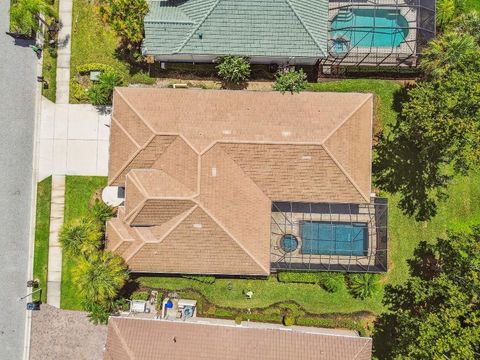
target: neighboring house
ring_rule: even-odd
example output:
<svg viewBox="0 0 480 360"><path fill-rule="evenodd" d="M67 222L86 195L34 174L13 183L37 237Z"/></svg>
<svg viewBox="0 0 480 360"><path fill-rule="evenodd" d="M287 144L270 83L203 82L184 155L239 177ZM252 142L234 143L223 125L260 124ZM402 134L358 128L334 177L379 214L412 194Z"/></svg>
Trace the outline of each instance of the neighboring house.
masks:
<svg viewBox="0 0 480 360"><path fill-rule="evenodd" d="M320 0L150 0L150 10L144 21L145 38L143 44L143 53L161 62L179 62L208 63L223 55L240 55L249 57L252 63L306 65L320 64L325 72L332 71L339 65L415 66L422 47L435 36L435 0L352 0L346 1Z"/></svg>
<svg viewBox="0 0 480 360"><path fill-rule="evenodd" d="M143 54L154 56L157 61L211 62L220 56L232 54L250 57L253 63L266 63L314 64L321 58L326 57L327 39L328 0L261 0L155 0L149 2L150 10L144 21L145 37L143 44Z"/></svg>
<svg viewBox="0 0 480 360"><path fill-rule="evenodd" d="M183 273L233 275L269 275L271 271L288 268L293 269L363 271L386 271L387 260L386 201L371 196L371 171L373 98L371 94L306 92L294 95L269 92L117 88L114 94L111 130L109 185L125 187L125 201L118 211L118 216L107 223L107 249L123 256L132 271L151 273Z"/></svg>
<svg viewBox="0 0 480 360"><path fill-rule="evenodd" d="M294 326L287 328L278 325L248 322L239 326L230 321L207 319L196 321L171 321L110 317L108 325L107 343L105 347L104 360L132 360L136 359L147 360L165 359L178 360L196 359L221 360L245 359L278 360L296 359L309 360L371 360L372 339L358 336L355 332L346 330L337 330Z"/></svg>

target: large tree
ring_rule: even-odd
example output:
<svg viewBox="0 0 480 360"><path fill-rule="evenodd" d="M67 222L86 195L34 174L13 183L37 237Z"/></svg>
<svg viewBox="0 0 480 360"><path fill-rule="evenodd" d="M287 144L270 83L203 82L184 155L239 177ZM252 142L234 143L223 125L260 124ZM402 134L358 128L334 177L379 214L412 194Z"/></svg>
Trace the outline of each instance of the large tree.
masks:
<svg viewBox="0 0 480 360"><path fill-rule="evenodd" d="M379 317L375 325L374 344L376 355L383 359L429 359L471 360L480 358L480 227L474 227L471 231L463 233L449 233L447 239L438 239L435 244L420 243L410 263L411 277L405 284L385 287L384 303L389 311Z"/></svg>
<svg viewBox="0 0 480 360"><path fill-rule="evenodd" d="M425 77L408 91L396 124L379 136L374 163L375 182L377 186L389 192L401 194L399 205L406 214L415 216L416 220L427 220L436 214L436 203L447 196L446 188L455 174L465 175L469 169L479 163L480 147L480 63L480 45L478 34L469 33L468 29L473 32L478 16L474 15L469 17L463 17L456 22L454 28L432 41L425 53L421 65Z"/></svg>
<svg viewBox="0 0 480 360"><path fill-rule="evenodd" d="M29 35L36 32L40 29L40 21L44 21L56 17L55 12L51 5L46 2L46 0L18 0L10 7L10 15L12 30L18 33Z"/></svg>

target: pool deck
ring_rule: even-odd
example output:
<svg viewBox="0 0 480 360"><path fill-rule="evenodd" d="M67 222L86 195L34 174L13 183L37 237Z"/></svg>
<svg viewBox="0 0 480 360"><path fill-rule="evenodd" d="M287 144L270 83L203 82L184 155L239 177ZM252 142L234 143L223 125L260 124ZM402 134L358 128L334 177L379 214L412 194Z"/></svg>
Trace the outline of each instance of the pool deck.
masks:
<svg viewBox="0 0 480 360"><path fill-rule="evenodd" d="M355 263L366 266L371 265L373 252L377 246L377 237L375 219L374 214L368 211L368 206L359 208L359 214L352 215L346 214L312 214L298 213L290 213L276 212L272 213L272 229L271 242L272 252L276 252L281 253L280 246L280 240L284 233L293 235L299 240L299 245L295 251L284 254L286 260L290 263L304 263L305 261L311 263L329 263L334 259L335 263L346 265L351 264L353 258ZM300 235L300 223L303 221L340 222L363 222L368 223L368 248L366 256L322 255L302 253L302 239ZM272 257L272 261L277 260ZM279 227L283 228L280 231Z"/></svg>
<svg viewBox="0 0 480 360"><path fill-rule="evenodd" d="M355 64L361 61L374 62L378 62L384 60L385 65L392 64L397 64L399 59L403 59L416 54L417 50L416 38L417 16L417 9L403 0L379 0L374 3L355 2L349 1L333 1L329 2L329 24L337 16L342 7L347 8L348 5L352 9L375 7L377 3L383 5L380 9L390 9L384 5L392 5L392 9L398 8L402 16L406 19L410 29L404 41L397 47L356 47L350 50L350 52L343 60L343 64ZM415 60L414 56L411 60Z"/></svg>

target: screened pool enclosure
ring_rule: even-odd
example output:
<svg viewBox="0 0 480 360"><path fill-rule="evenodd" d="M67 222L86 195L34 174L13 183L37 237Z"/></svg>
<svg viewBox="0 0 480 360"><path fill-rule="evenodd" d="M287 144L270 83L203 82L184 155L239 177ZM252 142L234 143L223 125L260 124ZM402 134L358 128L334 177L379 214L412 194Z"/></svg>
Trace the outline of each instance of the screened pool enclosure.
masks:
<svg viewBox="0 0 480 360"><path fill-rule="evenodd" d="M271 229L271 270L283 269L304 270L364 272L383 272L387 270L387 225L388 207L386 199L374 197L369 204L306 203L292 202L274 202L272 206Z"/></svg>

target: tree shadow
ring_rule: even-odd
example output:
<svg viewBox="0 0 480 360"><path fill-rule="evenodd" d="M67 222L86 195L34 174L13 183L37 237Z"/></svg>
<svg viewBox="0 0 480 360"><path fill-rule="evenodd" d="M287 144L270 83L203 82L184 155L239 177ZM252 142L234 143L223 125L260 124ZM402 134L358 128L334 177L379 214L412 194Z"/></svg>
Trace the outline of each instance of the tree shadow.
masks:
<svg viewBox="0 0 480 360"><path fill-rule="evenodd" d="M379 359L385 360L393 358L392 350L396 344L395 340L397 337L396 322L396 318L394 314L384 313L375 320L374 325L374 332L372 336L373 342L373 354Z"/></svg>

